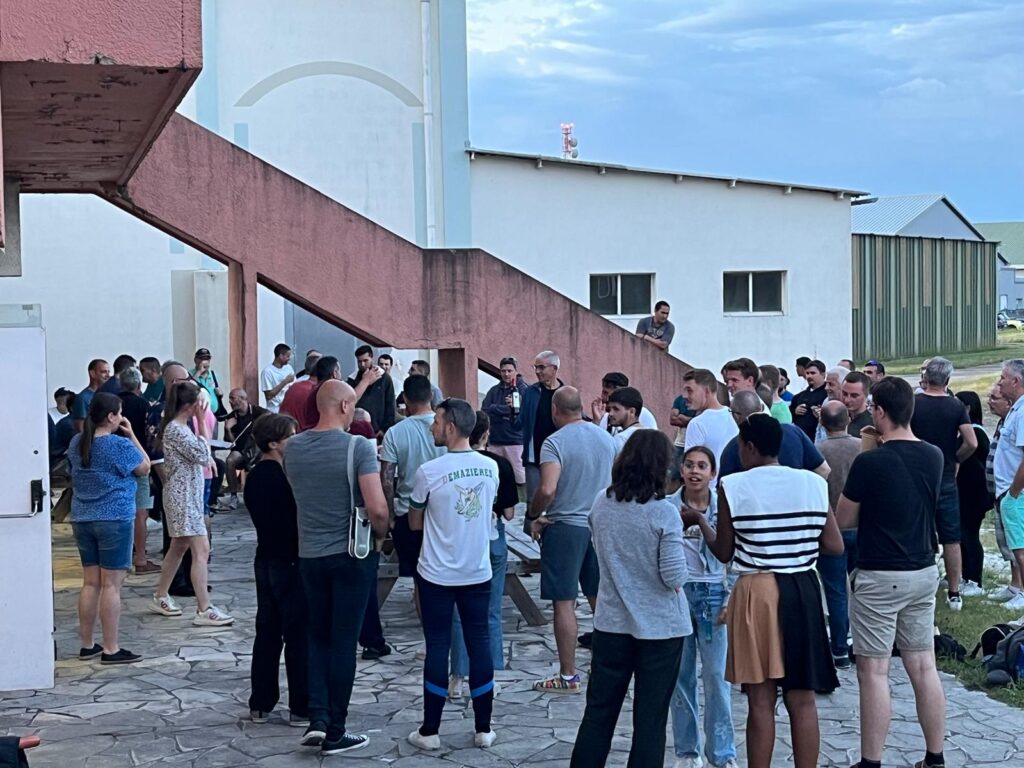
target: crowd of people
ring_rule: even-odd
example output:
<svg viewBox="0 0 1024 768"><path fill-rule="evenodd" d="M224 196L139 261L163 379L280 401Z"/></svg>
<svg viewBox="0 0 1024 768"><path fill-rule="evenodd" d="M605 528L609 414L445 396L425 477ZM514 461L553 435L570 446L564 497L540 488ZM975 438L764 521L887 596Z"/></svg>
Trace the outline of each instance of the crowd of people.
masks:
<svg viewBox="0 0 1024 768"><path fill-rule="evenodd" d="M1008 360L987 401L1000 424L989 441L976 392L949 392L952 364L940 356L924 362L918 390L873 359L857 372L854 362L797 358L793 388L786 369L742 358L686 373L670 410L674 441L661 432L639 386L618 370L603 376L600 395L585 408L579 390L560 379L560 355L544 350L531 362L535 382L526 382L514 357L500 360L500 381L484 396L481 409L440 393L424 360L413 361L396 397L392 357L364 346L355 350L355 373L344 380L338 358L310 350L296 375L289 346L280 343L259 382L267 407L251 404L244 389L221 390L208 348L197 350L193 365L126 356L89 363L89 385L77 394L61 388L50 416L53 459L66 458L72 481L71 520L85 575L80 600L81 657L117 665L141 658L119 645L120 589L127 571L160 573L149 610L166 617L182 616L176 597L195 597L194 625L223 626L235 620L211 601L207 569L212 515L244 505L256 529L255 576L257 608L249 706L252 722L265 722L279 702L278 665L284 650L290 724L305 728L301 742L328 755L365 747L369 737L346 729L358 651L368 661L393 654L380 620L376 586L381 547L393 550L400 576L414 578L414 599L424 638L422 723L407 738L419 750L438 750L444 703L462 697L467 680L477 747L493 746L494 672L503 668L502 599L508 554L505 527L525 500L524 529L540 543L540 598L552 602L557 671L533 685L540 694L587 694L571 765L604 766L627 689L633 684L632 766L663 765L670 716L677 768L738 765L730 687L739 684L747 695L746 756L750 768L770 767L775 740L775 706L780 691L790 717L795 766L816 766L820 745L815 694L832 692L855 661L860 694L861 768L879 767L889 723L889 661L896 648L912 681L925 743L924 768L944 766L945 705L933 648L940 547L948 610L963 610L964 599L983 594L981 520L994 507L1000 551L1011 564L1011 581L988 596L1024 611L1024 427L1024 360ZM662 301L636 335L666 351L674 333ZM166 535L160 567L145 559L148 518L160 518ZM349 543L360 525L370 525L377 547L361 558ZM579 634L576 610L581 591L593 610L593 631ZM580 648L591 657L585 686L576 662Z"/></svg>

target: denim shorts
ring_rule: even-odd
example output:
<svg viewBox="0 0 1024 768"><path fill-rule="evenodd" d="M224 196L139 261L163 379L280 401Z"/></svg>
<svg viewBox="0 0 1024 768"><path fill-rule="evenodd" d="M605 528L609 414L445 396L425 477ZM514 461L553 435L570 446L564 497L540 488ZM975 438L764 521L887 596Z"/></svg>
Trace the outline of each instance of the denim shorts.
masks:
<svg viewBox="0 0 1024 768"><path fill-rule="evenodd" d="M151 491L149 474L143 476L138 476L135 478L137 484L135 506L136 509L153 509L153 497Z"/></svg>
<svg viewBox="0 0 1024 768"><path fill-rule="evenodd" d="M542 600L561 601L576 600L580 589L586 597L597 597L599 585L599 569L597 557L593 546L589 527L571 525L561 522L556 522L544 527L541 539L541 575L540 592Z"/></svg>
<svg viewBox="0 0 1024 768"><path fill-rule="evenodd" d="M83 567L98 566L107 570L129 570L132 562L134 519L122 521L95 521L73 522L72 527Z"/></svg>

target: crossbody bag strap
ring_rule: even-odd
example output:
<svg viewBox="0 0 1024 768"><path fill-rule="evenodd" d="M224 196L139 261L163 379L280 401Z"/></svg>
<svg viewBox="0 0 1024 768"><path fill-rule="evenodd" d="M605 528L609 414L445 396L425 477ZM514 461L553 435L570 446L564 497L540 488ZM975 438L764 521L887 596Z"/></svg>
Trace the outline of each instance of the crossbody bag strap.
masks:
<svg viewBox="0 0 1024 768"><path fill-rule="evenodd" d="M347 459L347 475L350 491L350 505L353 515L356 507L354 489L354 454L356 442L360 437L353 434L349 443Z"/></svg>

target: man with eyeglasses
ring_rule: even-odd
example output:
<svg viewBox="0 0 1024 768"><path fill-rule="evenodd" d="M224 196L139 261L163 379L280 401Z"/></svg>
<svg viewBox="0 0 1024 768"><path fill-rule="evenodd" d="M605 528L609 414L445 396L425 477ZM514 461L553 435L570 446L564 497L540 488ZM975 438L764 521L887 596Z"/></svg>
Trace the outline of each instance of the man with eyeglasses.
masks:
<svg viewBox="0 0 1024 768"><path fill-rule="evenodd" d="M512 465L515 477L515 482L519 487L525 484L525 469L523 461L523 432L521 427L515 425L516 416L522 405L528 386L519 372L517 360L513 357L503 357L500 362L500 381L488 391L483 401L481 409L487 414L490 420L490 433L489 450L507 459ZM518 393L519 405L514 410L513 393Z"/></svg>
<svg viewBox="0 0 1024 768"><path fill-rule="evenodd" d="M559 356L553 351L543 351L535 358L533 367L538 381L528 387L522 396L522 405L518 416L513 419L513 426L522 429L523 439L522 459L525 469L526 490L528 510L540 483L540 450L546 438L556 431L552 410L552 399L555 392L565 384L557 376L560 360Z"/></svg>
<svg viewBox="0 0 1024 768"><path fill-rule="evenodd" d="M1003 559L1009 564L1011 572L1010 584L988 594L988 599L1005 604L1024 592L1024 583L1021 572L1018 568L1012 550L1008 547L1001 511L997 502L994 506L994 524L997 546ZM986 462L985 472L987 489L992 498L996 497L994 465L997 447L1001 438L1005 420L1012 403L1002 392L998 381L991 389L987 401L990 412L1000 418L990 443L990 447Z"/></svg>

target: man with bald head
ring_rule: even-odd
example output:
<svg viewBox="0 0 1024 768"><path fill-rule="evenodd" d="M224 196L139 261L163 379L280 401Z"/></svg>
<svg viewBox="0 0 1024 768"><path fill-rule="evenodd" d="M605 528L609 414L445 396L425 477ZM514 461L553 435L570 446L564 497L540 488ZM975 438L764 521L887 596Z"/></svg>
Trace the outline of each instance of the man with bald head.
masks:
<svg viewBox="0 0 1024 768"><path fill-rule="evenodd" d="M791 468L808 470L828 478L829 466L815 446L802 430L792 424L782 424L783 438L778 457L779 464ZM768 409L756 392L749 390L740 390L733 396L729 411L737 426L756 413L767 413ZM744 470L740 460L739 439L737 434L723 447L719 458L718 479Z"/></svg>
<svg viewBox="0 0 1024 768"><path fill-rule="evenodd" d="M831 647L835 666L841 670L851 667L847 638L849 631L849 622L847 588L848 563L855 563L857 532L853 529L842 532L845 548L843 554L836 556L822 554L816 564L824 589L828 612ZM845 402L830 400L822 406L819 419L827 438L816 445L832 470L827 478L830 506L835 510L853 463L862 448L860 439L849 434L851 420L850 411ZM850 376L864 376L852 372Z"/></svg>
<svg viewBox="0 0 1024 768"><path fill-rule="evenodd" d="M557 430L545 439L539 453L540 483L527 514L533 535L539 539L541 548L541 598L553 601L555 634L560 666L559 674L534 684L535 689L542 692L579 693L582 686L575 665L575 648L577 640L576 599L581 588L593 608L598 594L599 572L588 523L591 506L599 491L610 484L612 467L618 448L617 442L606 431L582 418L582 404L579 391L572 387L563 386L554 393L551 403L552 419Z"/></svg>
<svg viewBox="0 0 1024 768"><path fill-rule="evenodd" d="M387 508L378 472L375 443L346 431L353 419L357 398L354 389L340 380L328 379L318 388L315 401L320 416L316 426L287 440L282 463L296 501L299 544L299 563L308 602L310 724L302 739L303 746L320 746L322 755L336 754L365 746L369 737L345 732L348 707L354 680L357 640L371 588L376 590L375 558L357 559L348 555L349 527L354 506L364 506L377 537L385 536L388 528Z"/></svg>
<svg viewBox="0 0 1024 768"><path fill-rule="evenodd" d="M229 496L223 507L229 509L236 509L238 505L238 492L240 484L240 473L246 466L254 463L258 456L252 430L253 423L269 410L251 403L245 390L241 388L234 388L229 393L229 400L231 411L227 419L225 433L226 437L233 445L225 460Z"/></svg>

